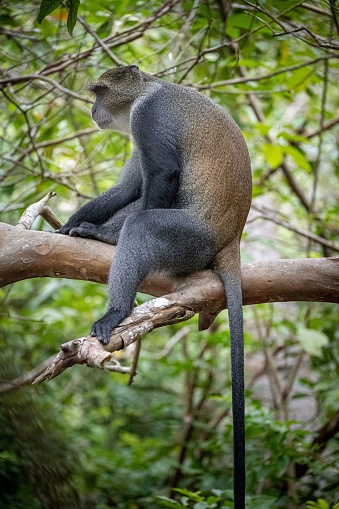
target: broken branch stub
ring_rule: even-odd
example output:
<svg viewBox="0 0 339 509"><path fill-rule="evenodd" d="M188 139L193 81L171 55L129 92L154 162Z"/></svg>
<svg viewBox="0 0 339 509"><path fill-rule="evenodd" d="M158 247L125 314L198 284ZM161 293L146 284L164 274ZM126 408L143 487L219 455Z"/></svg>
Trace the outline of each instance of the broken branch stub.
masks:
<svg viewBox="0 0 339 509"><path fill-rule="evenodd" d="M38 384L46 380L48 381L59 375L68 368L76 364L85 364L89 367L93 367L103 369L106 362L110 361L112 357L112 352L125 348L153 330L158 327L187 320L195 314L193 310L185 306L176 304L170 298L162 297L145 303L135 309L112 333L109 344L104 347L95 337L88 336L73 340L61 345L61 350L50 365L46 368L44 372L34 380L33 384Z"/></svg>
<svg viewBox="0 0 339 509"><path fill-rule="evenodd" d="M16 226L18 228L27 229L29 230L32 226L33 222L36 220L39 215L46 215L46 213L48 218L52 214L56 224L61 223L47 206L47 203L51 197L57 196L55 192L50 192L38 202L32 204L25 210Z"/></svg>

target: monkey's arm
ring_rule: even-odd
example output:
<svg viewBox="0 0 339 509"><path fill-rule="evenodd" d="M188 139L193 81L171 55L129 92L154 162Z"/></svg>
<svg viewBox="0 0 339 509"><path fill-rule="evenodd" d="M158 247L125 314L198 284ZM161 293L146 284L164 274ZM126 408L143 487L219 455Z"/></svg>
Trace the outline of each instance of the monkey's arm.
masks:
<svg viewBox="0 0 339 509"><path fill-rule="evenodd" d="M97 225L86 222L82 222L80 226L76 227L73 227L69 233L70 236L73 236L85 238L96 239L106 243L117 245L122 228L127 217L131 214L141 210L141 197L118 210L115 214L104 223L100 225Z"/></svg>
<svg viewBox="0 0 339 509"><path fill-rule="evenodd" d="M143 177L142 204L142 209L167 208L171 208L176 197L179 188L180 176L182 168L180 145L177 138L177 127L171 126L172 122L159 116L158 108L161 112L162 106L160 103L161 99L152 97L152 101L147 101L138 107L137 114L134 114L131 121L132 133L139 149L141 169Z"/></svg>
<svg viewBox="0 0 339 509"><path fill-rule="evenodd" d="M74 214L70 218L65 225L60 228L59 232L63 234L68 234L72 228L78 227L85 222L95 225L101 225L111 218L115 213L127 205L141 197L141 186L142 182L140 166L140 158L137 150L135 150L132 155L130 160L125 164L120 180L118 184L109 189L83 206Z"/></svg>

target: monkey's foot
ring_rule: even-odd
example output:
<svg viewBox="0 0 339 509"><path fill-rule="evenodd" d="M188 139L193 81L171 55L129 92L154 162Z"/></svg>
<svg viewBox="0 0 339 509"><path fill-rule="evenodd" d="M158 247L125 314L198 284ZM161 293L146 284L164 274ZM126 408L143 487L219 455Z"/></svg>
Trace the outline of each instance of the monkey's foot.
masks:
<svg viewBox="0 0 339 509"><path fill-rule="evenodd" d="M109 343L112 330L118 326L119 324L125 317L128 313L124 315L121 311L113 308L110 308L104 316L96 322L93 325L91 329L91 336L96 336L101 343L105 345Z"/></svg>

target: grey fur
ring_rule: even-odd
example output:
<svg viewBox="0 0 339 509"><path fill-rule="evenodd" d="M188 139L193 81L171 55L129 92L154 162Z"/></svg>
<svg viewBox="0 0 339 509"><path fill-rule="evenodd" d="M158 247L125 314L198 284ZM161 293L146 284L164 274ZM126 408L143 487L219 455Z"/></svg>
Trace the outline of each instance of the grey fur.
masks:
<svg viewBox="0 0 339 509"><path fill-rule="evenodd" d="M109 341L110 333L131 311L139 283L152 271L162 269L174 274L187 274L210 267L220 276L226 289L230 321L231 342L235 455L235 509L243 509L245 504L243 344L243 326L239 243L251 201L251 173L249 157L245 141L237 125L226 111L204 95L192 89L160 80L140 71L135 65L109 70L88 88L97 96L91 115L99 127L132 133L136 148L124 169L119 183L83 207L60 229L61 233L94 238L110 243L118 242L116 255L109 274L109 310L93 327L92 334L105 344Z"/></svg>

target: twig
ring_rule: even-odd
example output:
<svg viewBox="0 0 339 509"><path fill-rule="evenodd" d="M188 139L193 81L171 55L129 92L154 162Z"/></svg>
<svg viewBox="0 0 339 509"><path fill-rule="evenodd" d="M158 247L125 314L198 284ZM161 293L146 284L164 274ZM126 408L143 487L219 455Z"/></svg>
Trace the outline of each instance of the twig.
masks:
<svg viewBox="0 0 339 509"><path fill-rule="evenodd" d="M324 238L305 230L303 230L293 225L287 221L277 218L273 212L255 205L252 205L252 208L262 214L262 218L273 222L278 225L282 226L296 233L301 236L305 237L306 239L311 240L336 252L339 252L339 245L336 244L325 239Z"/></svg>
<svg viewBox="0 0 339 509"><path fill-rule="evenodd" d="M47 358L44 362L37 366L33 369L13 380L0 383L0 394L6 393L16 389L17 388L28 384L33 382L33 380L37 378L37 376L41 374L51 363L55 357L55 355L50 356L52 357Z"/></svg>
<svg viewBox="0 0 339 509"><path fill-rule="evenodd" d="M319 62L324 61L335 58L339 58L339 56L331 55L325 55L297 64L279 69L270 73L263 74L258 76L244 76L227 80L216 82L213 83L213 88L220 87L224 87L229 85L240 84L251 82L256 82L269 79L278 75L282 74L303 68L309 66L313 65ZM212 85L197 85L197 88L200 90L208 89Z"/></svg>
<svg viewBox="0 0 339 509"><path fill-rule="evenodd" d="M61 350L54 360L50 365L33 383L38 384L46 380L50 380L60 374L65 370L75 364L87 364L88 367L94 367L103 369L106 362L111 360L112 356L112 352L119 350L128 346L150 332L155 328L191 318L195 314L192 310L182 305L171 302L170 298L165 297L149 301L136 308L112 333L109 344L104 348L95 337L88 336L77 339L61 345Z"/></svg>
<svg viewBox="0 0 339 509"><path fill-rule="evenodd" d="M310 132L301 132L300 135L308 139L310 139L322 133L322 132L330 129L339 123L339 118L335 118L333 119L326 121L328 122L323 122L322 126Z"/></svg>
<svg viewBox="0 0 339 509"><path fill-rule="evenodd" d="M44 206L40 214L41 217L56 230L56 229L60 228L63 224L55 215L49 206Z"/></svg>
<svg viewBox="0 0 339 509"><path fill-rule="evenodd" d="M317 6L304 2L300 6L306 9L317 13L320 14L331 17L331 12L327 10Z"/></svg>
<svg viewBox="0 0 339 509"><path fill-rule="evenodd" d="M38 74L27 74L29 75L15 76L10 76L7 78L0 80L0 88L12 84L12 85L29 81L34 80L39 80L44 81L52 85L60 91L65 94L82 101L91 104L93 103L92 99L89 99L74 92L66 88L61 85L56 81L44 75Z"/></svg>
<svg viewBox="0 0 339 509"><path fill-rule="evenodd" d="M88 24L82 16L78 15L77 16L78 20L89 34L93 37L98 44L111 59L116 65L123 65L123 62L119 59L116 56L107 45L104 40L100 39L96 33Z"/></svg>
<svg viewBox="0 0 339 509"><path fill-rule="evenodd" d="M56 196L55 192L50 192L38 202L31 205L25 210L16 226L18 228L27 229L29 230L32 226L33 223L38 216L44 214L51 220L57 222L60 226L62 224L51 211L51 214L48 212L49 207L45 207L50 198Z"/></svg>
<svg viewBox="0 0 339 509"><path fill-rule="evenodd" d="M123 374L130 374L131 376L131 368L129 367L123 367L118 360L111 358L112 359L106 362L105 363L105 369L106 369L112 372L117 372Z"/></svg>
<svg viewBox="0 0 339 509"><path fill-rule="evenodd" d="M291 188L299 199L302 204L308 212L310 206L306 197L304 193L297 183L289 169L285 160L280 165L280 166ZM264 115L259 102L256 96L252 93L248 91L247 95L251 106L259 122L264 123L265 119ZM246 77L246 68L240 65L239 70L242 77ZM274 140L269 133L266 137L269 143L274 144Z"/></svg>
<svg viewBox="0 0 339 509"><path fill-rule="evenodd" d="M311 448L316 446L318 451L321 452L324 450L329 440L335 436L339 431L339 410L318 430L312 444ZM309 468L309 465L305 464L296 463L295 468L296 478L300 478L305 475Z"/></svg>
<svg viewBox="0 0 339 509"><path fill-rule="evenodd" d="M153 358L158 359L160 359L168 356L170 353L173 347L187 335L190 330L190 326L185 326L177 331L171 338L163 349L158 353L153 356Z"/></svg>
<svg viewBox="0 0 339 509"><path fill-rule="evenodd" d="M132 364L130 370L130 375L128 383L128 385L132 385L135 376L137 372L136 371L140 354L141 348L141 338L138 338L136 341L135 351L134 352Z"/></svg>

